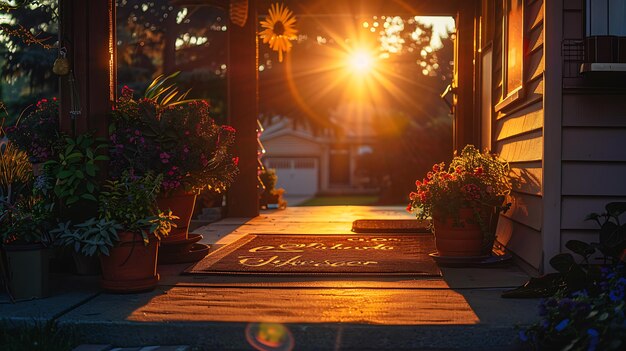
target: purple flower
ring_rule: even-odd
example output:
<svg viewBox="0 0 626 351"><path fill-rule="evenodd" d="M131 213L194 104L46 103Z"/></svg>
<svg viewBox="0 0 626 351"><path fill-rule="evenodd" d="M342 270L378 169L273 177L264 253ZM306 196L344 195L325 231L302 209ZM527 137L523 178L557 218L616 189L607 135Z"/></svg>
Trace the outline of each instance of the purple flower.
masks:
<svg viewBox="0 0 626 351"><path fill-rule="evenodd" d="M558 332L560 332L566 328L569 324L570 320L571 319L567 318L563 320L560 323L555 326L555 330Z"/></svg>

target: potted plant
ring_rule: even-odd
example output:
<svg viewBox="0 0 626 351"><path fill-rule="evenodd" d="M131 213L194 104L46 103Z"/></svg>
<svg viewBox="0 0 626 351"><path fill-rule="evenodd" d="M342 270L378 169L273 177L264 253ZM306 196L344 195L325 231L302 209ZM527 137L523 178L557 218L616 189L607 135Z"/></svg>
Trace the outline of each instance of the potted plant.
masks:
<svg viewBox="0 0 626 351"><path fill-rule="evenodd" d="M44 297L48 295L48 251L46 247L50 242L49 232L52 222L54 204L47 195L47 189L41 179L33 183L31 165L26 154L5 140L0 145L0 208L0 272L8 288L9 295L16 299L27 299Z"/></svg>
<svg viewBox="0 0 626 351"><path fill-rule="evenodd" d="M478 256L490 254L495 238L495 228L493 224L497 219L499 213L505 211L510 207L510 203L505 203L505 197L510 193L511 187L508 163L494 155L486 152L482 153L473 146L468 144L459 155L455 155L447 169L444 163L436 164L423 180L416 181L416 191L409 194L410 201L406 210L415 213L419 220L432 219L431 227L435 235L436 247L440 256Z"/></svg>
<svg viewBox="0 0 626 351"><path fill-rule="evenodd" d="M259 176L260 180L264 186L264 190L260 195L259 201L261 209L278 208L282 209L287 207L287 202L283 199L283 195L285 191L283 188L275 188L277 180L276 170L272 169L266 169L261 172Z"/></svg>
<svg viewBox="0 0 626 351"><path fill-rule="evenodd" d="M102 270L102 287L110 291L119 292L127 292L147 290L155 287L159 279L156 269L159 241L168 235L173 225L172 221L177 218L170 213L161 212L157 206L156 199L163 181L162 175L154 176L151 172L141 176L137 176L125 171L118 180L108 180L103 187L99 200L99 220L105 220L101 222L94 222L96 227L101 223L104 229L99 232L99 241L90 247L85 246L83 252L89 255L94 254L99 254ZM93 232L88 230L82 230L82 240L86 241ZM88 229L93 226L85 224L83 229Z"/></svg>
<svg viewBox="0 0 626 351"><path fill-rule="evenodd" d="M50 99L43 99L37 102L32 110L27 113L25 109L17 120L15 125L6 128L6 133L8 137L17 148L26 152L33 166L34 175L40 175L43 171L43 164L52 158L55 145L59 138L59 106L56 98Z"/></svg>
<svg viewBox="0 0 626 351"><path fill-rule="evenodd" d="M196 195L202 190L222 192L231 184L238 172L238 159L231 155L236 130L226 125L220 126L209 116L209 103L203 100L185 100L186 93L181 95L175 85L167 82L177 74L166 77L158 77L148 88L143 98L138 100L133 99L133 91L127 87L123 88L112 117L110 137L112 143L111 156L111 170L113 177L118 176L122 170L130 169L139 176L151 170L163 176L159 205L163 209L170 209L181 218L177 221L178 229L167 240L185 240L188 236L187 230L193 211Z"/></svg>

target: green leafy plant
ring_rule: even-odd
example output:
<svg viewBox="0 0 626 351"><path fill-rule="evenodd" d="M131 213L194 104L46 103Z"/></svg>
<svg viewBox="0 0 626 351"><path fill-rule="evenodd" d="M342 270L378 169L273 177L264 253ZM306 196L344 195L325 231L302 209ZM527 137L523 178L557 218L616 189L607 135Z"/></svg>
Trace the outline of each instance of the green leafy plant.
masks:
<svg viewBox="0 0 626 351"><path fill-rule="evenodd" d="M277 177L275 169L266 169L261 172L259 176L262 183L263 183L266 192L270 192L275 189L275 188L277 181Z"/></svg>
<svg viewBox="0 0 626 351"><path fill-rule="evenodd" d="M197 100L194 99L186 99L186 98L190 91L190 89L183 93L182 94L175 83L169 83L172 81L181 73L178 71L166 76L162 74L156 77L146 89L144 93L144 98L153 101L160 108L164 108L186 103Z"/></svg>
<svg viewBox="0 0 626 351"><path fill-rule="evenodd" d="M0 239L5 244L51 243L51 239L49 235L50 230L54 221L54 204L49 197L47 197L38 190L34 189L32 195L21 195L13 204L6 202L0 206L0 212L4 212L2 217L0 229Z"/></svg>
<svg viewBox="0 0 626 351"><path fill-rule="evenodd" d="M140 176L135 176L125 171L118 180L108 180L104 186L99 199L99 210L100 218L109 221L114 221L120 224L123 230L141 234L145 244L149 244L149 234L153 234L157 239L161 239L168 235L174 225L171 221L178 218L169 211L166 213L159 210L156 203L156 198L160 190L163 176L150 173Z"/></svg>
<svg viewBox="0 0 626 351"><path fill-rule="evenodd" d="M97 162L108 160L108 157L101 153L107 149L108 145L104 139L96 139L90 134L82 134L74 138L66 136L58 150L57 158L46 162L45 165L51 174L56 180L54 187L54 194L67 206L71 206L75 204L80 200L97 201L98 190L99 186L98 173L101 169Z"/></svg>
<svg viewBox="0 0 626 351"><path fill-rule="evenodd" d="M84 222L74 225L69 221L63 223L59 223L58 227L49 232L55 237L57 244L61 246L72 247L74 251L85 256L91 256L99 254L109 255L109 250L119 239L117 232L123 229L119 223L101 218L91 218Z"/></svg>
<svg viewBox="0 0 626 351"><path fill-rule="evenodd" d="M620 224L620 217L626 210L626 202L610 202L605 207L606 212L601 214L592 213L587 216L585 220L594 221L599 225L599 241L590 243L577 240L569 240L565 246L582 259L577 261L571 253L563 253L555 255L550 261L551 266L561 274L555 280L562 283L569 292L583 289L596 290L601 279L601 270L603 265L614 265L624 260L624 253L626 249L626 224ZM589 260L598 253L602 256L598 259L602 265L592 264Z"/></svg>
<svg viewBox="0 0 626 351"><path fill-rule="evenodd" d="M550 264L559 272L536 279L543 279L542 286L553 286L545 291L557 293L541 302L539 313L541 320L520 332L520 339L537 349L588 350L622 350L626 345L626 262L626 226L620 222L620 217L626 210L626 202L613 202L607 204L603 214L592 213L585 219L595 221L599 226L599 242L588 243L577 240L569 240L565 246L581 258L578 262L571 253L561 253L551 259ZM599 259L600 264L594 264L590 261L595 257ZM600 252L600 257L595 256Z"/></svg>

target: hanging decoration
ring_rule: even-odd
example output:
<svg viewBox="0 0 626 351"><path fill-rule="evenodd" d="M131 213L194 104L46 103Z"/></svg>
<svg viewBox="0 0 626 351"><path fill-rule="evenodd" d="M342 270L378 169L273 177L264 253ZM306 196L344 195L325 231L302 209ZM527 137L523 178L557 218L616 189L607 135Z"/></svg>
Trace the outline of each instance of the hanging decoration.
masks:
<svg viewBox="0 0 626 351"><path fill-rule="evenodd" d="M231 22L241 27L244 27L247 21L248 13L248 0L230 0L230 18Z"/></svg>
<svg viewBox="0 0 626 351"><path fill-rule="evenodd" d="M68 60L66 55L68 50L64 47L62 47L59 51L58 57L57 58L54 62L53 67L53 73L60 76L64 76L68 74L69 74L70 68L69 60Z"/></svg>
<svg viewBox="0 0 626 351"><path fill-rule="evenodd" d="M279 62L283 62L283 52L288 53L292 46L290 41L296 39L297 30L295 28L296 19L292 11L282 4L272 4L269 10L269 14L265 20L260 22L262 28L265 28L259 33L264 43L268 43L271 49L278 52L279 56Z"/></svg>

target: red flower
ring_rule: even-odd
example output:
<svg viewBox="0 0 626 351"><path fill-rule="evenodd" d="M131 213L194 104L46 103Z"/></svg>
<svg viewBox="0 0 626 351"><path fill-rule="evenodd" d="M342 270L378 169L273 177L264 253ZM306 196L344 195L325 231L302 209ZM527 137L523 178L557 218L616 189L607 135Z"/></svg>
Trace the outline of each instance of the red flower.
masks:
<svg viewBox="0 0 626 351"><path fill-rule="evenodd" d="M476 168L474 172L476 175L480 175L483 174L483 168L481 167L477 167L479 168Z"/></svg>
<svg viewBox="0 0 626 351"><path fill-rule="evenodd" d="M232 160L236 167L237 166L238 166L239 161L239 157L234 157Z"/></svg>

